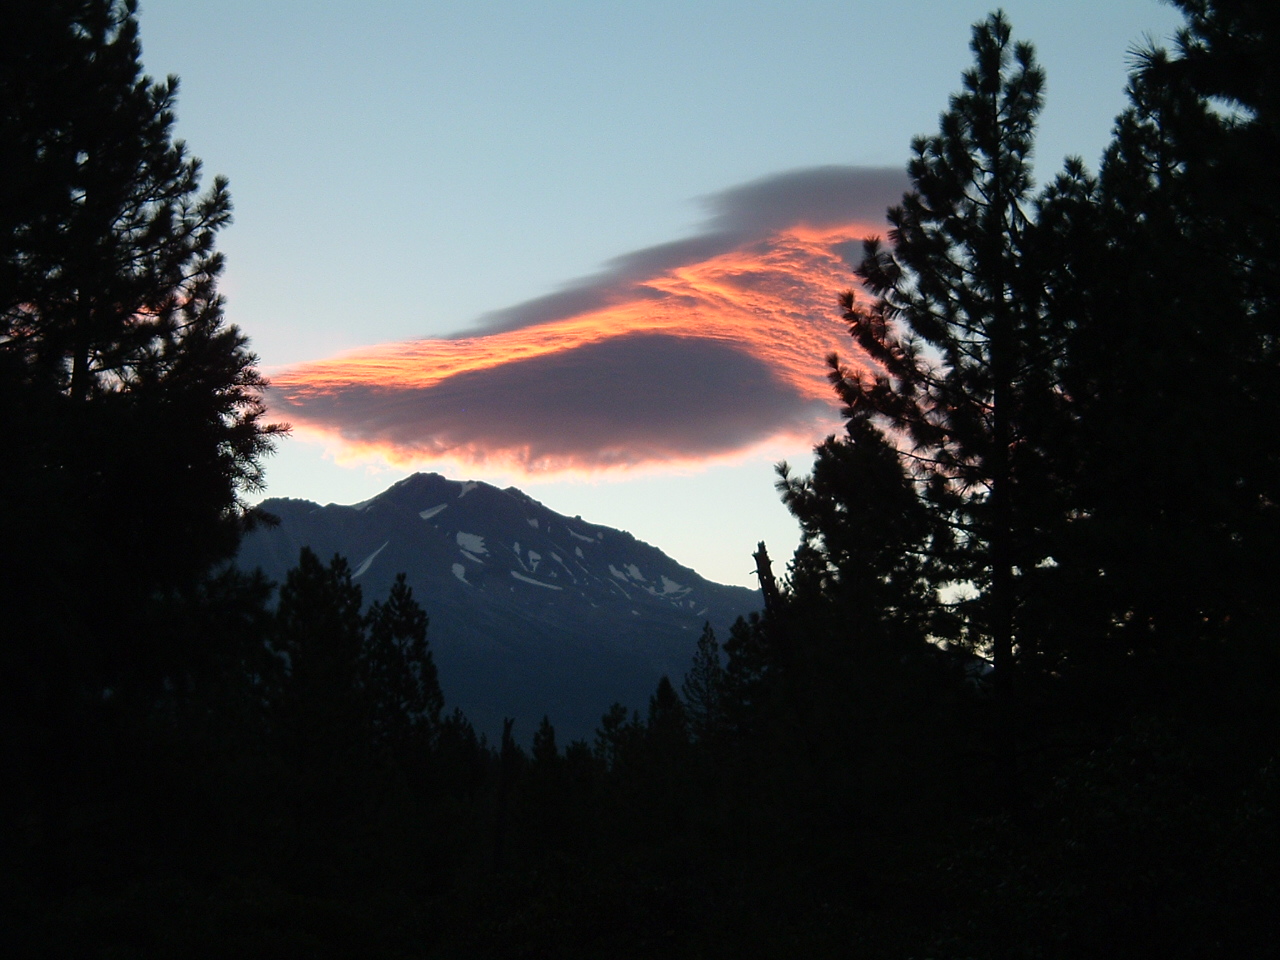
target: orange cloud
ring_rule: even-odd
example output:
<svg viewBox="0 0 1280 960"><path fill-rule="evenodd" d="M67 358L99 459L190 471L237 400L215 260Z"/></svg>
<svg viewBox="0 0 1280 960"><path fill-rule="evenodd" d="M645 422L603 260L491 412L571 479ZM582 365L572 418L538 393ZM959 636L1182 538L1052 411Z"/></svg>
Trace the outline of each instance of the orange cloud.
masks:
<svg viewBox="0 0 1280 960"><path fill-rule="evenodd" d="M318 434L352 455L377 456L400 465L418 465L445 459L472 466L498 467L518 475L684 464L729 456L783 439L817 439L832 429L834 408L823 360L829 352L853 353L846 330L838 318L836 296L851 285L850 252L861 238L883 231L883 221L864 216L868 205L883 211L901 174L848 168L822 168L782 175L725 193L711 228L698 237L619 258L608 271L557 294L493 316L473 335L381 345L293 368L273 376L272 409L307 434Z"/></svg>

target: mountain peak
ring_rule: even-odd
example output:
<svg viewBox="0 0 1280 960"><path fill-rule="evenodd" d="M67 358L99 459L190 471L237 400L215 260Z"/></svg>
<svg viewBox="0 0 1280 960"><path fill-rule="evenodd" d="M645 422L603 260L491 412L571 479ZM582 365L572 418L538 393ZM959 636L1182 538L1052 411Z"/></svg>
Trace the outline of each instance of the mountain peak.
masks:
<svg viewBox="0 0 1280 960"><path fill-rule="evenodd" d="M677 680L686 671L704 620L723 633L738 616L761 607L757 592L710 582L627 532L559 514L513 486L502 490L481 481L453 480L434 473L416 473L359 505L318 507L306 501L267 500L262 507L281 518L280 526L255 531L244 542L236 563L247 570L256 567L280 581L305 545L324 558L339 552L346 556L368 602L381 597L401 571L431 619L430 637L446 694L483 730L490 731L503 716L516 716L533 726L545 712L570 736L589 736L601 714L613 701L642 705L663 673Z"/></svg>

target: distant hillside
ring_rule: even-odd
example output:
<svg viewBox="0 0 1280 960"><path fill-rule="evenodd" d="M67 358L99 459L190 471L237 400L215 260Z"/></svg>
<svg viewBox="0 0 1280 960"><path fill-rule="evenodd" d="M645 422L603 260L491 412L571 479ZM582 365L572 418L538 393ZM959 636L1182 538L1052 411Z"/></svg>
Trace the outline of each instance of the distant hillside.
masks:
<svg viewBox="0 0 1280 960"><path fill-rule="evenodd" d="M712 583L628 533L558 514L514 488L501 490L485 483L452 481L435 474L415 474L364 503L344 507L287 499L267 499L261 507L281 519L280 526L253 532L243 544L236 563L280 581L306 545L326 561L336 552L346 557L367 601L384 597L396 574L402 571L431 621L428 635L449 707L460 706L480 731L494 737L504 716L515 716L517 738L526 743L544 713L550 716L562 741L591 735L608 705L617 700L643 712L658 680L665 673L678 685L686 670L704 621L710 621L722 640L735 617L760 608L759 592Z"/></svg>

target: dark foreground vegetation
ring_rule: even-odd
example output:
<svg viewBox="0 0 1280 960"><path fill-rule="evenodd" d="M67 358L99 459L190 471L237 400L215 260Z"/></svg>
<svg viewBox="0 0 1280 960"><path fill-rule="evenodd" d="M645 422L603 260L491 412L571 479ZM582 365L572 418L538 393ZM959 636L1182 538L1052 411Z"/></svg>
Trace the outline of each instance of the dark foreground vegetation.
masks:
<svg viewBox="0 0 1280 960"><path fill-rule="evenodd" d="M7 956L60 957L1255 957L1275 955L1280 465L1280 134L1276 5L1245 0L1180 0L1187 26L1170 52L1152 48L1135 61L1127 108L1096 176L1075 160L1037 193L1028 166L1043 81L1029 46L1014 44L1000 15L974 27L974 65L932 137L920 139L888 241L869 244L845 313L865 366L830 361L848 430L818 447L811 476L781 470L780 491L806 535L764 612L719 639L706 631L685 679L661 683L642 712L611 708L593 741L560 745L546 722L523 750L511 733L489 744L444 703L426 642L427 617L403 581L386 598L362 598L344 562L305 554L280 589L224 567L253 512L244 505L277 428L265 424L253 355L222 315L214 237L231 215L224 182L201 193L198 166L171 137L174 88L142 77L132 0L25 0L9 5L0 39L0 563L0 934Z"/></svg>

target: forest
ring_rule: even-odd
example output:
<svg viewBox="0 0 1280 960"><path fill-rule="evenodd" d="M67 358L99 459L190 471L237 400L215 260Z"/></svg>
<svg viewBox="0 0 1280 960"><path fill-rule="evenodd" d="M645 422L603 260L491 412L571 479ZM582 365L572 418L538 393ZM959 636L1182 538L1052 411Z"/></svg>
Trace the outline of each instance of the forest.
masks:
<svg viewBox="0 0 1280 960"><path fill-rule="evenodd" d="M849 357L826 360L845 429L817 446L808 473L779 464L777 489L804 534L776 581L762 576L766 606L720 638L707 626L686 675L662 680L646 704L613 704L591 741L560 742L546 719L525 749L509 726L498 743L482 738L442 691L429 648L429 603L400 579L386 597L364 597L345 560L307 552L278 586L228 565L244 532L271 519L248 506L282 426L270 422L247 337L224 317L217 235L231 220L230 192L174 136L177 83L143 74L136 0L16 0L0 33L0 617L0 863L0 923L8 957L815 958L1257 957L1275 955L1280 913L1276 804L1280 706L1280 181L1280 8L1261 0L1178 0L1182 31L1135 54L1124 109L1095 172L1076 158L1038 186L1030 167L1046 78L1001 12L972 27L972 62L932 133L912 142L909 189L833 304L850 329Z"/></svg>

